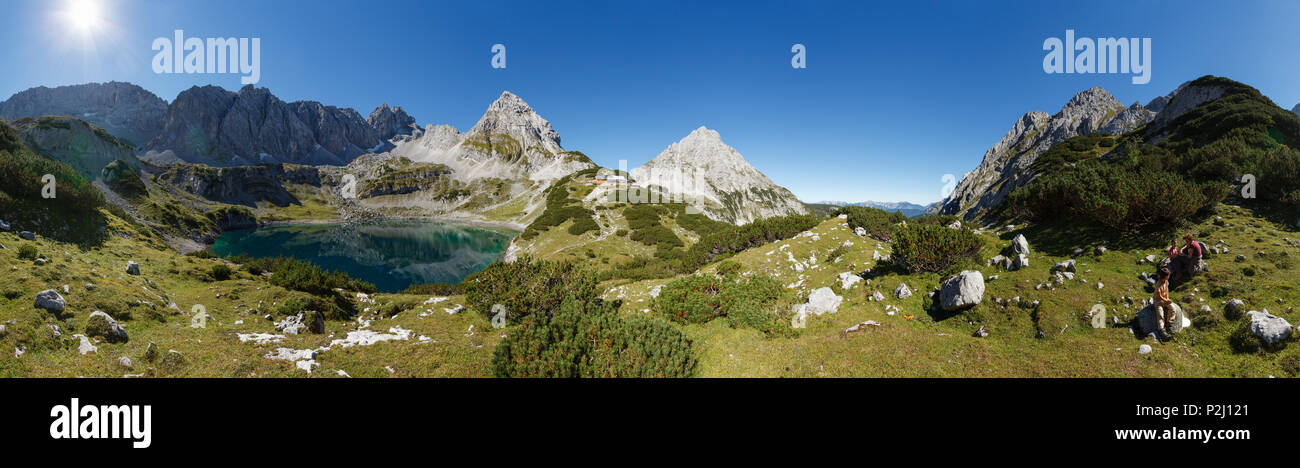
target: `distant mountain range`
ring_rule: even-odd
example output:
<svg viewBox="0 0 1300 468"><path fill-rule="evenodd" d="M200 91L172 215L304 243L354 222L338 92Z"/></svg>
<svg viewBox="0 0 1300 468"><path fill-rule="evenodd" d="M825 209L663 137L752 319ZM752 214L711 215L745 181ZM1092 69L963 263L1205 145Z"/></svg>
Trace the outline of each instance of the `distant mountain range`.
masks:
<svg viewBox="0 0 1300 468"><path fill-rule="evenodd" d="M423 211L484 213L509 203L510 221L531 221L543 205L542 193L558 178L596 166L584 153L563 149L559 133L521 98L506 90L492 103L473 127L464 133L449 125L429 125L421 129L401 107L379 106L365 118L355 110L309 101L284 102L265 88L246 86L234 92L216 86L190 87L169 103L135 84L115 82L28 89L0 103L0 118L13 121L46 116L69 116L57 125L78 125L67 121L81 119L122 139L128 149L123 158L162 167L200 164L215 167L242 167L288 163L321 167L327 183L345 171L363 174L378 181L364 186L367 194L389 196L374 207ZM718 132L701 127L634 172L633 180L690 195L709 218L739 224L771 216L806 213L808 209L788 190L775 184L723 142ZM649 180L651 169L704 174L702 185L678 188L662 180ZM248 180L272 186L280 175L232 171L222 187L234 189ZM183 190L194 188L203 171L181 167L167 179ZM68 161L92 176L110 161ZM28 136L51 142L58 135L30 122ZM252 201L232 194L219 201L248 205ZM270 202L280 204L287 198L280 196ZM267 193L284 194L271 186Z"/></svg>
<svg viewBox="0 0 1300 468"><path fill-rule="evenodd" d="M825 205L838 207L843 206L862 206L897 212L909 217L914 217L920 215L936 204L923 205L907 202L878 202L872 201L856 202L834 201L821 201L814 204L819 205Z"/></svg>

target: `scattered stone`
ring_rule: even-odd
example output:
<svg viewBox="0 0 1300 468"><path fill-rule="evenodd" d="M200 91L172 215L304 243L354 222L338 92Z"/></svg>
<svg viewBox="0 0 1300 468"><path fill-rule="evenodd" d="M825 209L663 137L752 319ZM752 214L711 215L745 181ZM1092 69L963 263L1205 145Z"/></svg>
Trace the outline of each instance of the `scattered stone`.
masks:
<svg viewBox="0 0 1300 468"><path fill-rule="evenodd" d="M809 314L821 315L828 312L832 313L836 312L843 301L842 297L837 295L828 287L823 287L815 290L809 295L807 303L799 305L797 308L796 314L801 317L805 317Z"/></svg>
<svg viewBox="0 0 1300 468"><path fill-rule="evenodd" d="M1104 246L1099 246L1094 249L1094 255L1097 256L1102 256L1107 252L1107 248Z"/></svg>
<svg viewBox="0 0 1300 468"><path fill-rule="evenodd" d="M85 355L91 353L97 352L97 347L92 344L88 338L84 335L80 334L73 335L74 338L79 338L80 342L78 349L78 354Z"/></svg>
<svg viewBox="0 0 1300 468"><path fill-rule="evenodd" d="M1029 267L1029 259L1027 254L1019 254L1016 260L1013 264L1013 270L1017 270L1022 269Z"/></svg>
<svg viewBox="0 0 1300 468"><path fill-rule="evenodd" d="M900 284L894 291L896 298L902 299L911 298L913 295L912 291L908 288L906 284Z"/></svg>
<svg viewBox="0 0 1300 468"><path fill-rule="evenodd" d="M1247 259L1244 255L1240 254L1236 257L1235 261L1238 262L1245 262Z"/></svg>
<svg viewBox="0 0 1300 468"><path fill-rule="evenodd" d="M851 272L843 272L838 275L841 285L841 290L847 291L851 289L854 285L863 279L859 276Z"/></svg>
<svg viewBox="0 0 1300 468"><path fill-rule="evenodd" d="M1099 282L1097 283L1096 284L1096 288L1099 290L1104 288L1104 284L1100 282Z"/></svg>
<svg viewBox="0 0 1300 468"><path fill-rule="evenodd" d="M953 311L980 304L985 288L983 275L978 271L968 270L960 273L942 283L940 297L940 307L946 311Z"/></svg>
<svg viewBox="0 0 1300 468"><path fill-rule="evenodd" d="M877 302L886 300L885 299L885 297L879 291L875 291L870 297L869 295L869 300L873 301L877 301Z"/></svg>
<svg viewBox="0 0 1300 468"><path fill-rule="evenodd" d="M1052 267L1052 272L1068 272L1072 273L1076 272L1076 261L1072 259L1058 263Z"/></svg>
<svg viewBox="0 0 1300 468"><path fill-rule="evenodd" d="M1290 337L1293 330L1291 325L1284 319L1271 314L1265 308L1263 312L1253 311L1248 312L1251 321L1249 327L1251 333L1267 344L1275 344L1284 340Z"/></svg>
<svg viewBox="0 0 1300 468"><path fill-rule="evenodd" d="M1012 260L1006 256L1000 255L996 255L988 260L987 265L992 266L1001 267L1008 270L1012 269Z"/></svg>
<svg viewBox="0 0 1300 468"><path fill-rule="evenodd" d="M854 232L857 236L861 237L865 237L867 235L867 231L862 227L856 227L855 229L854 227Z"/></svg>
<svg viewBox="0 0 1300 468"><path fill-rule="evenodd" d="M955 221L949 225L947 227L951 229L961 229L962 227L962 223L958 220L959 221Z"/></svg>
<svg viewBox="0 0 1300 468"><path fill-rule="evenodd" d="M844 330L843 333L846 334L855 332L863 330L867 327L879 327L882 325L880 323L873 320L869 320L856 324Z"/></svg>
<svg viewBox="0 0 1300 468"><path fill-rule="evenodd" d="M160 352L158 347L155 343L151 342L147 345L145 352L143 356L146 361L151 362L155 361L159 356L158 356Z"/></svg>
<svg viewBox="0 0 1300 468"><path fill-rule="evenodd" d="M1142 336L1154 333L1158 336L1164 336L1166 332L1160 329L1159 324L1160 319L1159 312L1154 304L1148 304L1139 311L1136 316ZM1186 316L1183 310L1177 303L1172 304L1175 314L1175 321L1169 327L1169 333L1179 333L1186 327L1191 326L1191 321Z"/></svg>
<svg viewBox="0 0 1300 468"><path fill-rule="evenodd" d="M980 338L989 336L989 333L985 326L981 325L973 334L973 338L974 337Z"/></svg>
<svg viewBox="0 0 1300 468"><path fill-rule="evenodd" d="M1216 216L1213 222L1214 225L1219 226L1225 226L1226 224L1225 220L1220 216Z"/></svg>
<svg viewBox="0 0 1300 468"><path fill-rule="evenodd" d="M1013 252L1019 255L1027 255L1031 252L1028 241L1023 234L1018 234L1014 239L1013 237L1012 246Z"/></svg>
<svg viewBox="0 0 1300 468"><path fill-rule="evenodd" d="M1153 351L1151 346L1147 344L1143 344L1138 347L1138 352L1141 356L1142 355L1148 354Z"/></svg>
<svg viewBox="0 0 1300 468"><path fill-rule="evenodd" d="M118 360L119 366L129 369L133 369L133 362L129 358L125 356L121 356Z"/></svg>
<svg viewBox="0 0 1300 468"><path fill-rule="evenodd" d="M35 307L41 308L56 313L61 313L65 310L66 304L66 300L54 290L50 289L38 293L35 299Z"/></svg>
<svg viewBox="0 0 1300 468"><path fill-rule="evenodd" d="M655 298L657 298L661 291L662 287L662 285L656 285L649 293L650 297Z"/></svg>
<svg viewBox="0 0 1300 468"><path fill-rule="evenodd" d="M132 261L128 261L126 267L126 273L133 275L140 275L139 267L138 263Z"/></svg>
<svg viewBox="0 0 1300 468"><path fill-rule="evenodd" d="M1245 304L1242 300L1234 298L1228 302L1225 306L1225 312L1230 315L1239 316L1245 308Z"/></svg>
<svg viewBox="0 0 1300 468"><path fill-rule="evenodd" d="M324 318L323 314L317 311L304 311L297 314L289 316L280 321L275 323L276 330L289 335L295 335L305 332L320 334L324 334Z"/></svg>
<svg viewBox="0 0 1300 468"><path fill-rule="evenodd" d="M1200 312L1204 314L1212 313L1212 308L1208 305L1201 305L1199 309Z"/></svg>
<svg viewBox="0 0 1300 468"><path fill-rule="evenodd" d="M126 331L118 322L105 312L99 311L94 311L88 318L86 326L86 332L88 335L100 338L110 343L127 343L129 339Z"/></svg>
<svg viewBox="0 0 1300 468"><path fill-rule="evenodd" d="M29 231L23 231L19 233L19 237L25 240L35 240L35 237L33 233Z"/></svg>

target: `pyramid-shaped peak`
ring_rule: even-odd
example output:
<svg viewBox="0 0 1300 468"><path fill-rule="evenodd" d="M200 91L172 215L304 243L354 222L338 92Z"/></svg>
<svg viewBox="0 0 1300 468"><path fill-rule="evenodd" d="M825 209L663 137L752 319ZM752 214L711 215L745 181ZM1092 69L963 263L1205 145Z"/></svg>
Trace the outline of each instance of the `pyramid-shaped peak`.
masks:
<svg viewBox="0 0 1300 468"><path fill-rule="evenodd" d="M1071 98L1064 107L1066 108L1088 106L1098 106L1113 107L1117 105L1122 106L1114 96L1102 87L1093 87L1078 93Z"/></svg>
<svg viewBox="0 0 1300 468"><path fill-rule="evenodd" d="M499 98L490 105L489 110L508 110L522 113L525 112L532 112L531 108L523 99L509 91L503 91Z"/></svg>

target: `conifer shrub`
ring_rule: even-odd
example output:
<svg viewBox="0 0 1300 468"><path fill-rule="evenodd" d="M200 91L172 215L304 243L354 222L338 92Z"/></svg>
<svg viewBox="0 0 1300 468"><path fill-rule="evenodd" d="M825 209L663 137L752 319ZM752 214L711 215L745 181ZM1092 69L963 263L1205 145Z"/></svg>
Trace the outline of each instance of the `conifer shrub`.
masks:
<svg viewBox="0 0 1300 468"><path fill-rule="evenodd" d="M592 378L597 377L670 378L692 377L698 364L692 353L690 341L677 327L658 318L638 316L622 317L614 304L570 293L557 310L541 313L528 314L518 328L511 331L495 348L492 360L494 375L505 378L526 377Z"/></svg>
<svg viewBox="0 0 1300 468"><path fill-rule="evenodd" d="M887 211L871 207L851 206L845 206L837 209L831 214L834 216L847 215L846 221L851 228L855 229L860 227L866 230L867 234L874 238L887 242L891 240L894 225L906 221L907 217L900 213Z"/></svg>
<svg viewBox="0 0 1300 468"><path fill-rule="evenodd" d="M893 251L891 257L896 265L912 273L926 272L941 273L963 262L975 259L984 243L982 238L968 230L950 229L944 226L924 224L912 224L896 227L893 236Z"/></svg>
<svg viewBox="0 0 1300 468"><path fill-rule="evenodd" d="M761 219L742 226L730 226L702 237L683 254L680 273L694 272L699 268L720 258L754 247L792 237L817 225L821 220L813 215L791 215L786 216Z"/></svg>
<svg viewBox="0 0 1300 468"><path fill-rule="evenodd" d="M34 260L38 257L39 253L37 248L31 245L25 244L18 247L18 253L17 258L24 260Z"/></svg>
<svg viewBox="0 0 1300 468"><path fill-rule="evenodd" d="M574 295L579 298L594 298L599 297L595 274L583 269L575 263L537 260L526 257L511 263L497 262L478 272L470 275L462 282L461 287L465 290L468 306L491 320L494 314L493 307L499 304L505 308L507 323L515 323L535 313L551 314L558 309L567 296Z"/></svg>
<svg viewBox="0 0 1300 468"><path fill-rule="evenodd" d="M215 281L224 281L230 279L232 272L228 266L224 264L219 264L211 266L209 274Z"/></svg>
<svg viewBox="0 0 1300 468"><path fill-rule="evenodd" d="M780 283L765 275L743 276L738 273L738 263L734 269L725 263L719 267L719 274L698 274L687 276L664 285L652 304L652 308L672 321L682 323L704 323L720 318L727 318L733 327L753 328L768 334L785 334L792 331L786 322L773 311L773 307L784 291Z"/></svg>

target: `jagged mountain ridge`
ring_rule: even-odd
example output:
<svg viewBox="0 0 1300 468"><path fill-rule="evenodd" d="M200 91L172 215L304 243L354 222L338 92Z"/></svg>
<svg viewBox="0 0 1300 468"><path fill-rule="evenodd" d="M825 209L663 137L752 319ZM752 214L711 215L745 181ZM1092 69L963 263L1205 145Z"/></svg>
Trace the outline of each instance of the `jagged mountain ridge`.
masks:
<svg viewBox="0 0 1300 468"><path fill-rule="evenodd" d="M216 86L193 87L180 93L168 108L162 132L149 143L144 159L165 165L177 162L202 163L215 166L231 166L285 162L315 165L345 165L360 155L383 150L387 141L380 135L401 132L401 125L413 122L404 112L384 111L385 105L372 112L373 122L384 125L380 130L353 109L325 105L314 101L283 102L267 89L247 85L235 93Z"/></svg>
<svg viewBox="0 0 1300 468"><path fill-rule="evenodd" d="M631 171L631 178L643 184L662 187L669 194L682 194L694 200L694 205L710 218L739 225L768 217L807 213L807 207L787 189L777 185L747 162L736 150L723 142L718 132L701 126L645 164Z"/></svg>
<svg viewBox="0 0 1300 468"><path fill-rule="evenodd" d="M474 126L464 134L449 125L428 126L410 137L397 141L392 153L419 162L446 164L456 172L457 178L465 181L484 178L495 178L512 180L552 181L568 174L595 166L584 154L563 150L558 132L528 104L515 94L506 91L492 103Z"/></svg>
<svg viewBox="0 0 1300 468"><path fill-rule="evenodd" d="M1029 112L1020 117L1011 128L994 146L987 150L980 165L963 177L949 196L928 211L940 214L960 215L969 220L978 219L1002 202L1011 191L1028 183L1035 175L1029 169L1037 157L1054 145L1071 137L1103 131L1114 134L1124 133L1147 123L1158 116L1149 106L1165 109L1165 100L1145 106L1136 103L1126 108L1103 88L1095 87L1076 94L1054 116L1038 111Z"/></svg>
<svg viewBox="0 0 1300 468"><path fill-rule="evenodd" d="M917 216L922 214L936 205L937 203L923 205L907 202L881 202L873 201L855 202L835 201L834 200L817 202L816 204L828 205L840 207L845 206L858 206L875 208L887 211L895 211L910 217Z"/></svg>
<svg viewBox="0 0 1300 468"><path fill-rule="evenodd" d="M66 116L75 117L102 128L131 145L145 145L161 132L168 106L167 102L150 92L134 84L122 82L107 82L54 87L39 86L16 93L8 99L0 103L0 119L11 120L49 116Z"/></svg>

